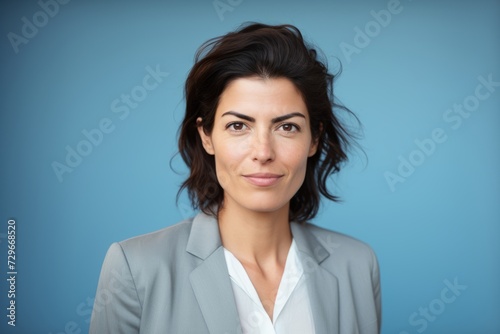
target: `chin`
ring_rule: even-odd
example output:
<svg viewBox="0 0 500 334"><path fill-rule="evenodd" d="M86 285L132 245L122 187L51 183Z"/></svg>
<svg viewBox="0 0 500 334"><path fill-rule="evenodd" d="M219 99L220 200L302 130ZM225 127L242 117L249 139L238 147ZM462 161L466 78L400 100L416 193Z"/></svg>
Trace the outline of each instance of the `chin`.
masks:
<svg viewBox="0 0 500 334"><path fill-rule="evenodd" d="M272 198L249 199L240 204L248 210L261 213L271 213L279 211L284 209L288 210L288 201L285 202L281 201L276 201L276 197Z"/></svg>

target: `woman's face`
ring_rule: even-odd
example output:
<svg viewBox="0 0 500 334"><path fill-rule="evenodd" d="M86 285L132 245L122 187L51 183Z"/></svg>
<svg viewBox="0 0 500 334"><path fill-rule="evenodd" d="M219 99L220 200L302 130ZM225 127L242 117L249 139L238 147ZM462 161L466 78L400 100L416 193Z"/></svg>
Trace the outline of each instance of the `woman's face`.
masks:
<svg viewBox="0 0 500 334"><path fill-rule="evenodd" d="M202 127L198 128L206 152L214 156L218 181L224 190L224 208L234 207L259 212L272 212L289 209L289 201L298 190L304 181L308 156L315 155L317 143L312 140L309 117L303 98L291 81L285 78L263 79L259 77L250 77L233 80L222 93L215 116L213 129L210 135L205 134Z"/></svg>

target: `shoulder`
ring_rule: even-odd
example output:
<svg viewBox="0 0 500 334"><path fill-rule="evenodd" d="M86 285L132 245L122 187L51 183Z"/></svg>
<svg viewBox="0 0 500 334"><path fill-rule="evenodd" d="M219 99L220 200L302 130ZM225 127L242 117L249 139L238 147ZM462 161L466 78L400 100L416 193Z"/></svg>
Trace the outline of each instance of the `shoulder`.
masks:
<svg viewBox="0 0 500 334"><path fill-rule="evenodd" d="M176 279L184 279L187 272L196 266L196 258L190 255L186 250L191 230L193 219L188 219L154 232L137 236L118 242L113 243L109 248L105 258L101 272L110 274L100 275L104 281L113 279L113 275L120 277L129 277L131 283L126 286L135 286L140 292L139 297L142 301L145 297L144 291L155 288L159 282L172 282Z"/></svg>
<svg viewBox="0 0 500 334"><path fill-rule="evenodd" d="M381 308L380 279L379 266L375 253L368 244L353 237L308 223L295 227L302 240L308 240L308 252L317 260L320 266L335 277L338 285L338 292L341 304L344 305L344 309L349 309L353 312L346 311L344 317L356 321L359 328L350 330L348 332L366 332L375 333L380 331Z"/></svg>
<svg viewBox="0 0 500 334"><path fill-rule="evenodd" d="M311 223L300 224L300 229L313 236L315 241L319 244L314 251L317 252L321 247L321 251L329 254L328 258L326 262L334 262L337 266L342 264L347 265L354 265L367 266L372 268L377 265L377 260L374 252L370 245L358 239L345 234L324 228Z"/></svg>
<svg viewBox="0 0 500 334"><path fill-rule="evenodd" d="M165 254L169 254L170 257L178 252L184 252L188 241L193 219L191 218L156 231L126 239L117 243L122 249L124 254L128 259L133 260L134 258L147 259L152 260L158 257L164 257Z"/></svg>
<svg viewBox="0 0 500 334"><path fill-rule="evenodd" d="M344 249L347 251L362 252L372 252L371 247L365 242L351 236L335 231L324 228L311 223L307 223L303 226L311 233L321 242L335 249Z"/></svg>

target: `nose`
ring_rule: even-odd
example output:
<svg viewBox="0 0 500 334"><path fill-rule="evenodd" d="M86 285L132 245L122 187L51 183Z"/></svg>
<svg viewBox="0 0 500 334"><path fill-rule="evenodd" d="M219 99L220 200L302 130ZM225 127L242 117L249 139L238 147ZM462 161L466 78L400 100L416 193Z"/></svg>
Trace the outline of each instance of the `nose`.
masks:
<svg viewBox="0 0 500 334"><path fill-rule="evenodd" d="M252 145L252 159L261 163L266 163L275 159L275 151L274 142L272 136L273 135L266 131L262 131L255 135Z"/></svg>

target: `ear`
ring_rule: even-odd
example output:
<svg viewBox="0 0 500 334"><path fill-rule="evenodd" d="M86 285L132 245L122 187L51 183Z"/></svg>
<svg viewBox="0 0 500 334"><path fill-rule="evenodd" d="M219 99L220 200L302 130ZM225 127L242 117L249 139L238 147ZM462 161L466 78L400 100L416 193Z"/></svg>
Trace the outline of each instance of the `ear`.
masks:
<svg viewBox="0 0 500 334"><path fill-rule="evenodd" d="M308 156L309 157L313 156L317 151L319 140L319 139L321 136L323 129L323 124L321 123L320 122L319 127L320 127L319 132L316 138L312 138Z"/></svg>
<svg viewBox="0 0 500 334"><path fill-rule="evenodd" d="M317 152L318 142L319 139L313 139L310 146L308 157L310 157L312 156Z"/></svg>
<svg viewBox="0 0 500 334"><path fill-rule="evenodd" d="M202 119L198 117L197 122L197 129L201 139L202 143L203 146L206 152L210 155L215 155L214 150L211 138L211 136L207 135L204 130L203 126L201 125Z"/></svg>

